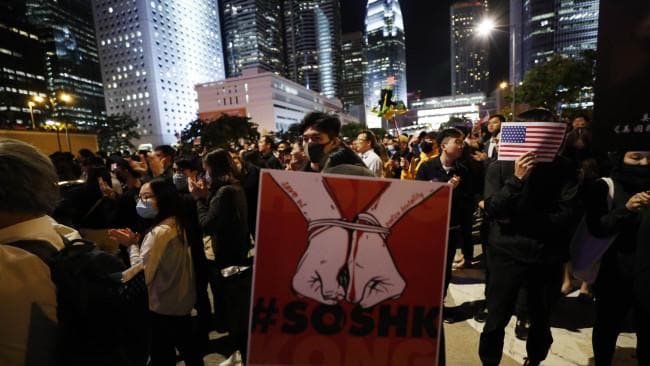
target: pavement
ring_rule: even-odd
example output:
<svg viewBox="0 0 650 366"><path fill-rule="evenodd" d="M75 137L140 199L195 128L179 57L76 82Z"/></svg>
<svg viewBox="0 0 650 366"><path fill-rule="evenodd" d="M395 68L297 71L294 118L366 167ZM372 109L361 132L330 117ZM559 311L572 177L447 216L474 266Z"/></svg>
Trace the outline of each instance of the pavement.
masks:
<svg viewBox="0 0 650 366"><path fill-rule="evenodd" d="M462 320L451 323L445 323L447 366L467 366L480 365L478 354L479 335L484 324L474 321L472 317L474 310L484 298L484 278L483 271L479 269L462 269L453 271L453 277L445 303L446 307L455 307L463 316L457 317ZM578 290L559 300L552 318L552 331L554 342L547 358L541 365L548 366L594 366L591 338L595 308L593 303L577 301ZM637 365L635 354L636 336L630 331L633 321L628 319L621 334L618 339L617 348L612 366L628 366ZM519 340L514 336L515 319L513 316L506 330L501 366L522 365L526 354L524 341ZM226 335L213 332L211 336L215 352L204 357L205 366L218 366L225 358L219 352L220 339ZM177 366L184 365L180 361Z"/></svg>

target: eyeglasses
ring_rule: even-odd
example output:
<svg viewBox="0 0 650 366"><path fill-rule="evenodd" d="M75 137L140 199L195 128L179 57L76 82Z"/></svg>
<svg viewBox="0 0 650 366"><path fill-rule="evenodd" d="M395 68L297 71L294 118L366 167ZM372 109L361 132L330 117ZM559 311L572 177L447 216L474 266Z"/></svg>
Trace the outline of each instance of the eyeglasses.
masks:
<svg viewBox="0 0 650 366"><path fill-rule="evenodd" d="M141 200L144 202L149 201L147 200L155 199L155 196L146 194L144 195L139 195L134 197L136 202L140 201Z"/></svg>

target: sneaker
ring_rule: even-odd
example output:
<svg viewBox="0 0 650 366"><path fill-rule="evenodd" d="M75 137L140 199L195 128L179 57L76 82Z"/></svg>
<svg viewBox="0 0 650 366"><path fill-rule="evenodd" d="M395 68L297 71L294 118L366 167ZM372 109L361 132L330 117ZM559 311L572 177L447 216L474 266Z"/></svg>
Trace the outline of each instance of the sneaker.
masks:
<svg viewBox="0 0 650 366"><path fill-rule="evenodd" d="M484 323L486 321L488 314L487 308L484 306L483 306L475 313L473 319L478 322L480 323Z"/></svg>
<svg viewBox="0 0 650 366"><path fill-rule="evenodd" d="M517 339L523 340L527 340L528 335L530 326L530 322L527 320L522 320L518 319L516 323L515 330L515 334Z"/></svg>

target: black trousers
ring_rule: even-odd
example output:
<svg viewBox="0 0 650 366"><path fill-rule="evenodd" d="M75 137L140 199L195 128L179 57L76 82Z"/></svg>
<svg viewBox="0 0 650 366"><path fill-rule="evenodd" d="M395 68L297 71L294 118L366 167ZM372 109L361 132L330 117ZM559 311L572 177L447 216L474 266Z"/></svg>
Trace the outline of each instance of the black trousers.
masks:
<svg viewBox="0 0 650 366"><path fill-rule="evenodd" d="M154 312L150 312L151 336L151 366L176 366L176 354L175 349L177 348L186 365L189 366L204 366L203 360L198 351L192 336L192 324L190 315L182 316L175 316L158 314Z"/></svg>
<svg viewBox="0 0 650 366"><path fill-rule="evenodd" d="M592 337L594 356L596 366L610 366L612 361L616 346L616 342L623 322L630 310L634 309L635 321L637 336L637 353L639 365L647 365L650 360L648 359L649 323L648 313L635 303L633 294L634 282L634 263L635 259L633 253L627 254L620 254L615 251L608 251L603 258L598 276L594 286L596 305L596 317Z"/></svg>
<svg viewBox="0 0 650 366"><path fill-rule="evenodd" d="M490 271L487 302L488 316L482 333L480 337L479 355L484 365L498 365L501 361L505 333L504 330L514 312L520 288L525 288L529 319L531 324L526 346L528 358L532 360L541 361L545 359L553 341L550 329L550 314L553 306L559 297L563 271L562 263L552 264L534 264L521 262L502 254L488 251Z"/></svg>

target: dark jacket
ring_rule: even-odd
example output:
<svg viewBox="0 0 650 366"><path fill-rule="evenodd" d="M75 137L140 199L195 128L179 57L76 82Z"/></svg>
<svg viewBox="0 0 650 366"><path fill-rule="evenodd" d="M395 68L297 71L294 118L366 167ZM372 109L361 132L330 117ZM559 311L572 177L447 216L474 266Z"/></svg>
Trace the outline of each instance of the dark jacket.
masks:
<svg viewBox="0 0 650 366"><path fill-rule="evenodd" d="M280 170L284 169L281 162L274 156L272 152L265 155L261 154L261 158L265 163L267 168L271 169Z"/></svg>
<svg viewBox="0 0 650 366"><path fill-rule="evenodd" d="M484 197L486 213L491 217L489 238L490 250L526 263L560 263L568 260L568 248L572 229L579 218L578 201L578 182L575 170L570 162L559 156L553 163L542 163L535 167L531 174L526 180L522 181L514 176L514 161L496 161L489 166L486 176Z"/></svg>
<svg viewBox="0 0 650 366"><path fill-rule="evenodd" d="M211 191L207 200L201 200L197 201L198 220L204 233L212 236L212 245L217 265L222 268L234 265L247 265L249 261L247 257L250 246L250 238L247 221L248 213L245 193L240 184L227 184Z"/></svg>
<svg viewBox="0 0 650 366"><path fill-rule="evenodd" d="M596 237L608 237L616 234L618 235L610 248L611 251L615 251L630 255L634 253L636 245L636 237L639 230L641 218L639 214L628 210L625 206L627 202L634 193L630 192L626 192L625 188L614 178L614 197L611 210L609 210L607 199L609 187L604 181L598 179L585 187L585 214L587 226L590 232Z"/></svg>
<svg viewBox="0 0 650 366"><path fill-rule="evenodd" d="M635 284L635 290L636 300L639 306L646 314L650 314L650 293L648 290L650 287L650 210L647 209L641 218L641 224L638 232L636 253Z"/></svg>
<svg viewBox="0 0 650 366"><path fill-rule="evenodd" d="M460 184L453 190L450 223L450 228L461 224L463 209L472 203L473 198L472 195L472 187L471 176L467 167L457 161L452 169L448 173L443 167L439 156L422 164L419 169L416 176L416 180L424 181L447 182L455 175L460 176Z"/></svg>

